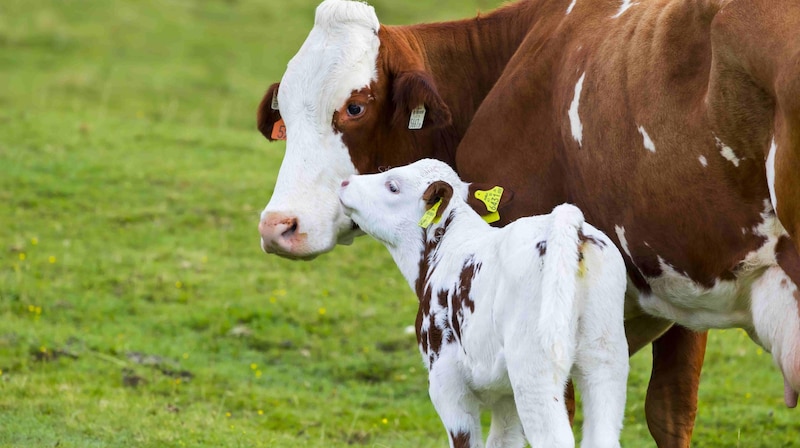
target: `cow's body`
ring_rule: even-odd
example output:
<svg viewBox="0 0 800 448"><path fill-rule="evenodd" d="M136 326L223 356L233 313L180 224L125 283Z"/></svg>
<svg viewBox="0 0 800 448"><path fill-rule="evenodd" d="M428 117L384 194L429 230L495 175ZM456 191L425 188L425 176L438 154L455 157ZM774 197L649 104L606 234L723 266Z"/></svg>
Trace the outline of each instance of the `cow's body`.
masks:
<svg viewBox="0 0 800 448"><path fill-rule="evenodd" d="M487 70L500 77L486 96L467 79L470 73L483 73L475 51L460 40L439 39L430 47L409 28L381 27L372 31L379 44L374 71L367 85L348 85L355 95L341 95L338 105L325 112L333 117L312 125L298 113L285 116L290 139L275 194L262 215L261 230L265 249L291 257L305 257L331 249L336 236L349 236L352 227L329 196L346 174L365 173L431 156L447 161L468 181L506 184L516 191L515 200L501 211L501 225L522 216L545 213L561 202L574 202L597 227L612 236L625 255L630 282L626 327L632 352L659 335L674 321L696 329L742 327L771 353L784 374L787 405L794 406L800 383L800 320L797 302L800 267L797 244L800 239L800 182L793 176L800 168L800 3L788 0L655 0L638 2L602 0L528 0L505 8L514 14L507 31L501 26L488 31L491 37L468 33L470 43L482 39L517 51L508 60L487 58ZM648 424L659 446L688 446L695 411L696 391L704 350L704 335L673 328L654 344L654 363L647 404ZM281 104L312 102L299 93L285 96L284 84L296 92L303 83L289 69L280 90ZM417 100L429 109L423 130L408 130L404 121ZM313 198L322 198L329 215L315 213L325 207L311 202L306 181L297 178L301 169L318 179ZM312 166L307 162L326 151L339 151L346 164ZM357 93L366 96L364 116L341 117ZM327 243L312 241L315 235L332 234ZM270 117L261 113L261 128L271 125ZM313 135L330 135L328 144ZM454 77L441 69L448 63ZM327 5L348 3L328 0Z"/></svg>
<svg viewBox="0 0 800 448"><path fill-rule="evenodd" d="M574 440L562 398L568 375L573 374L584 397L584 447L618 447L625 402L628 356L623 320L626 279L624 262L618 250L606 235L584 222L579 208L562 204L547 215L523 218L503 228L492 228L465 202L469 189L445 163L428 159L375 175L350 177L339 192L343 205L360 228L384 242L420 301L416 324L419 347L429 373L430 396L448 432L453 448L482 447L480 409L490 408L494 415L487 445L491 447L523 447L526 437L532 447L574 447ZM418 221L437 199L443 201L436 212L441 216L439 222L418 225ZM394 193L383 187L387 182L396 182Z"/></svg>

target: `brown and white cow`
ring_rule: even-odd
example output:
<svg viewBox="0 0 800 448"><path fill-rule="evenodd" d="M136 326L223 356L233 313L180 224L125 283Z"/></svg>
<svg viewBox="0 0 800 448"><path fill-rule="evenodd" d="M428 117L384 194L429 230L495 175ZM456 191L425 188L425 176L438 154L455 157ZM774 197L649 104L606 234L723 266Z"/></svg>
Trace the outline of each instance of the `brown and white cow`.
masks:
<svg viewBox="0 0 800 448"><path fill-rule="evenodd" d="M800 279L798 190L800 185L790 174L797 171L800 140L800 4L791 0L529 0L506 6L486 16L460 22L402 27L380 26L372 8L355 1L327 0L318 9L314 28L278 85L269 90L259 110L259 128L270 137L275 122L286 121L287 149L273 197L261 216L262 248L289 258L310 258L352 238L357 232L336 201L336 189L344 177L433 156L449 163L468 181L507 184L518 194L501 213L500 225L522 216L545 213L561 202L575 202L598 228L613 236L626 256L632 301L625 327L633 351L677 322L694 329L741 327L770 352L784 374L786 405L794 406L800 384L800 318L795 297ZM649 428L659 446L688 446L695 413L697 384L705 346L705 335L674 327L654 343L654 366L646 406ZM657 318L640 314L637 304ZM778 316L764 310L782 309ZM420 121L420 104L427 115Z"/></svg>

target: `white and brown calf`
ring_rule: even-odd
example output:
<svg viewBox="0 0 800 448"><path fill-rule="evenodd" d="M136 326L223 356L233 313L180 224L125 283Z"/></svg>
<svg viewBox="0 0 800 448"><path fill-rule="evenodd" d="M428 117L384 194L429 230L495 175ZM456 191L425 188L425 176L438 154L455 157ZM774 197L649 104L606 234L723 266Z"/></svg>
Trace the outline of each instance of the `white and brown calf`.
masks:
<svg viewBox="0 0 800 448"><path fill-rule="evenodd" d="M449 434L451 447L482 447L480 411L484 406L492 410L492 424L487 443L490 447L523 447L526 439L534 447L571 447L575 444L563 398L568 377L572 375L583 394L585 420L582 447L618 447L624 411L628 365L628 349L623 326L623 315L626 274L622 256L607 236L585 222L581 210L569 204L558 206L548 215L522 218L503 228L492 228L465 202L470 189L447 164L429 159L374 175L352 176L342 183L339 195L346 214L364 231L385 244L420 301L415 327L419 346L429 373L430 397Z"/></svg>

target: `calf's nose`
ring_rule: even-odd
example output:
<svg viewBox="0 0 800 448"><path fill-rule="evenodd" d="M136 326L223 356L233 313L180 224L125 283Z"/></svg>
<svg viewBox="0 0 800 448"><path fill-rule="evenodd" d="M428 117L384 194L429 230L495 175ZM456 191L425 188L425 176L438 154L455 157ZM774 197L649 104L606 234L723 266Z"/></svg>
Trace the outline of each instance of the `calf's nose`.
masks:
<svg viewBox="0 0 800 448"><path fill-rule="evenodd" d="M298 219L293 216L285 215L281 213L268 213L262 219L259 224L259 230L262 240L262 248L268 253L291 253L294 240L297 234L298 224Z"/></svg>
<svg viewBox="0 0 800 448"><path fill-rule="evenodd" d="M345 179L347 180L342 181L341 186L343 188L349 185L349 180Z"/></svg>

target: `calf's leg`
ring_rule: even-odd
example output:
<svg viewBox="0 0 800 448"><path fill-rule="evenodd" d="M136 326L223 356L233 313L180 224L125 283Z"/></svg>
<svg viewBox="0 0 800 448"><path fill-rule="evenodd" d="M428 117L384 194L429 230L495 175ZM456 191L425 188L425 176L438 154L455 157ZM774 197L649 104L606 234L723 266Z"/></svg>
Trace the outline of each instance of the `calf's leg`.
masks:
<svg viewBox="0 0 800 448"><path fill-rule="evenodd" d="M479 448L483 447L479 401L468 387L459 372L455 360L443 355L433 365L429 373L429 394L435 408L447 431L450 443L450 448Z"/></svg>
<svg viewBox="0 0 800 448"><path fill-rule="evenodd" d="M574 448L575 443L563 398L565 386L569 372L568 368L573 358L572 353L566 353L558 363L550 352L541 347L532 348L537 344L521 342L526 338L515 338L514 347L507 347L507 362L508 372L520 420L524 429L525 436L532 448Z"/></svg>
<svg viewBox="0 0 800 448"><path fill-rule="evenodd" d="M524 447L526 443L521 422L519 418L515 402L513 397L509 397L497 401L492 407L492 417L490 430L486 446L489 448L520 448Z"/></svg>

